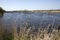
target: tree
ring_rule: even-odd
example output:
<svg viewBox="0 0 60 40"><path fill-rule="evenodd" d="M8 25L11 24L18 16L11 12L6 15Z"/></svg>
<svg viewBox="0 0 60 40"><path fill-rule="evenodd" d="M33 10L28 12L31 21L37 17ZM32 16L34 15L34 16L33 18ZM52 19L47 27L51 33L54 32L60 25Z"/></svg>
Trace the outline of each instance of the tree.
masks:
<svg viewBox="0 0 60 40"><path fill-rule="evenodd" d="M0 8L0 16L4 16L3 15L5 11L1 6Z"/></svg>

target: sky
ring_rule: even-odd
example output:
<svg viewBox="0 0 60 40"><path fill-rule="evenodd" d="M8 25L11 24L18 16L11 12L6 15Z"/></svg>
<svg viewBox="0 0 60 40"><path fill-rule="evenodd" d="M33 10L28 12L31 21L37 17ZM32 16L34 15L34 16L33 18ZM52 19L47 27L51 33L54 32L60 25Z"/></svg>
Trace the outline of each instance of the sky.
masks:
<svg viewBox="0 0 60 40"><path fill-rule="evenodd" d="M6 10L10 10L8 11L13 10L45 10L56 9L60 9L60 0L0 0L0 7L1 7Z"/></svg>

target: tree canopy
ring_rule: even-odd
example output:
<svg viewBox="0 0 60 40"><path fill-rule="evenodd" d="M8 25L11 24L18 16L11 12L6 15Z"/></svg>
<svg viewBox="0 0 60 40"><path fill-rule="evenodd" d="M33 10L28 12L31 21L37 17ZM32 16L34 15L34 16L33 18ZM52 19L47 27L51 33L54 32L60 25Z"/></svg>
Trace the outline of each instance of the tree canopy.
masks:
<svg viewBox="0 0 60 40"><path fill-rule="evenodd" d="M0 13L4 13L5 11L1 6L0 9Z"/></svg>
<svg viewBox="0 0 60 40"><path fill-rule="evenodd" d="M5 11L1 6L0 8L0 16L4 16L3 15Z"/></svg>

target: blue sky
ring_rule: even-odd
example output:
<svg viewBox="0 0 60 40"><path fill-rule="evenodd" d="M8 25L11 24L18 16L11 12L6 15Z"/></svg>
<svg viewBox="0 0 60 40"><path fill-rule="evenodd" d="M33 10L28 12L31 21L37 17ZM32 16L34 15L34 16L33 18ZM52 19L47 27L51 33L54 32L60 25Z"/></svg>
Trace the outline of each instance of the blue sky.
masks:
<svg viewBox="0 0 60 40"><path fill-rule="evenodd" d="M0 0L0 7L1 7L6 10L42 10L55 9L60 9L60 0Z"/></svg>

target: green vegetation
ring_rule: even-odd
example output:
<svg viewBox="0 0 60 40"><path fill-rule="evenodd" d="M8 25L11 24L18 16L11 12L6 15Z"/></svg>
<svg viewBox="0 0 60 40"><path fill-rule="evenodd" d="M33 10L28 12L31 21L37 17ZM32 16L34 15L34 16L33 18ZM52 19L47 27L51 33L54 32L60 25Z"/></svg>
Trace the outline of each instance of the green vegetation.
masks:
<svg viewBox="0 0 60 40"><path fill-rule="evenodd" d="M0 7L0 16L4 16L3 15L5 11L5 10Z"/></svg>

